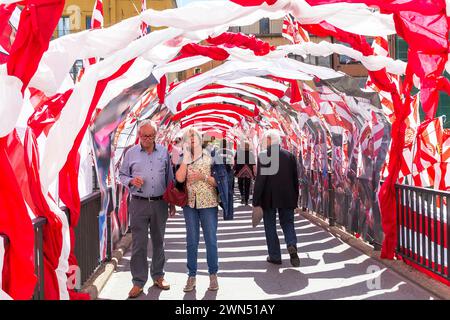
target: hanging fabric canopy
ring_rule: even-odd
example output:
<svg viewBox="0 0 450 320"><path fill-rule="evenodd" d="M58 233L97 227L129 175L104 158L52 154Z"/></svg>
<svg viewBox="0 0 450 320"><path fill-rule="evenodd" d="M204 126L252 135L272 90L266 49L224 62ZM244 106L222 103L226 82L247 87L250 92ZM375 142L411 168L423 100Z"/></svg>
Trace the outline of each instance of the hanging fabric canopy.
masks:
<svg viewBox="0 0 450 320"><path fill-rule="evenodd" d="M0 194L0 233L8 234L11 244L7 259L0 255L0 262L5 261L2 284L5 292L14 299L27 299L32 295L35 283L31 216L46 217L44 252L47 299L67 299L74 296L67 288L68 261L72 246L68 219L55 202L56 195L72 212L70 226L76 225L80 204L77 188L81 156L79 152L87 136L91 136L102 195L102 207L100 213L100 248L102 257L106 251L106 210L110 202L118 203L115 194L112 198L106 193L108 176L115 186L114 171L127 147L137 143L136 130L138 121L149 118L159 123L158 140L169 145L185 128L196 127L206 134L231 141L235 148L241 134L258 149L261 136L266 129L274 128L282 133L284 146L298 155L304 169L320 171L324 175L334 169L333 184L342 189L359 179L360 191L365 200L364 236L367 241L383 241L382 258L393 259L396 247L395 184L399 178L412 177L416 185L431 185L443 189L450 188L447 177L449 134L443 130L443 120L435 117L440 91L450 93L450 83L443 73L450 70L448 59L448 26L446 1L412 0L403 1L359 0L346 1L332 0L243 0L198 2L172 10L156 11L151 9L106 28L98 28L71 34L49 41L63 11L64 1L0 0L0 31L5 29L19 5L25 8L20 14L16 38L10 45L1 38L0 85L0 157L5 186ZM331 36L347 45L326 42L312 43L304 36L301 43L274 47L252 35L228 32L230 26L249 26L263 18L280 19L288 15L290 24L295 24L310 35ZM365 88L342 72L297 61L291 55L329 56L334 53L344 54L362 63L368 71L369 79ZM395 33L409 44L408 63L392 59L376 45ZM222 61L219 66L185 80L167 83L169 74L200 66L211 61ZM76 60L89 60L96 58L73 85L70 81L69 72ZM145 35L142 26L167 27ZM418 116L419 100L427 121L421 124ZM413 85L421 89L418 96L410 95ZM377 37L373 46L368 44L366 36ZM10 271L13 267L20 271L20 277ZM379 190L379 199L368 199ZM442 153L428 147L437 144ZM54 192L52 187L58 181L60 189ZM383 185L379 187L380 178L385 178Z"/></svg>

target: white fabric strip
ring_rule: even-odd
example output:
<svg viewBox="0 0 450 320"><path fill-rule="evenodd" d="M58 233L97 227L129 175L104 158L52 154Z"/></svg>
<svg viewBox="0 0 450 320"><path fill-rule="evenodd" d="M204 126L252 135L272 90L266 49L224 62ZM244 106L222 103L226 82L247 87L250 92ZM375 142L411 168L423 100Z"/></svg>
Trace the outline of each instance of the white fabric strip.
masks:
<svg viewBox="0 0 450 320"><path fill-rule="evenodd" d="M253 98L257 100L262 104L264 105L268 105L268 102L265 100L247 91L234 88L230 87L227 87L223 88L211 89L199 90L199 91L184 99L184 100L188 100L194 97L199 96L204 94L213 93L234 94L241 94L247 97Z"/></svg>
<svg viewBox="0 0 450 320"><path fill-rule="evenodd" d="M372 36L384 36L395 33L395 28L392 16L375 12L363 4L337 3L324 5L310 6L305 0L278 0L274 5L270 6L265 3L259 6L243 7L232 2L218 1L194 2L181 8L165 10L160 12L149 9L142 14L142 19L148 24L155 26L166 26L194 30L200 26L205 29L220 25L237 26L249 25L265 17L272 19L281 19L290 11L301 23L314 24L325 20L341 29L358 34Z"/></svg>
<svg viewBox="0 0 450 320"><path fill-rule="evenodd" d="M137 58L136 60L127 72L127 73L115 80L109 82L104 92L99 101L98 106L99 109L103 109L110 101L116 97L125 89L130 87L136 83L143 80L149 76L153 69L154 65L150 62L141 58Z"/></svg>
<svg viewBox="0 0 450 320"><path fill-rule="evenodd" d="M292 79L305 80L312 80L312 76L304 72L298 70L286 69L288 67L294 65L284 61L265 61L263 60L257 63L248 62L229 61L211 70L180 84L169 93L165 100L166 104L172 112L175 112L177 103L192 95L208 84L220 81L226 81L238 79L247 76L262 76L270 74L280 77ZM334 74L339 77L343 75L331 70L329 74ZM300 66L298 63L296 67Z"/></svg>
<svg viewBox="0 0 450 320"><path fill-rule="evenodd" d="M255 107L255 104L247 103L239 99L235 98L219 96L210 97L206 98L202 98L200 95L198 98L187 103L182 103L182 108L183 110L188 108L189 106L197 104L201 104L222 103L230 103L239 105L253 111Z"/></svg>
<svg viewBox="0 0 450 320"><path fill-rule="evenodd" d="M392 15L380 14L379 12L375 12L364 4L350 3L337 3L311 6L304 0L280 0L276 2L290 2L292 13L299 21L302 24L314 24L319 23L324 20L333 25L343 30L357 34L369 36L386 36L395 33L395 27Z"/></svg>
<svg viewBox="0 0 450 320"><path fill-rule="evenodd" d="M218 115L210 114L205 115L199 114L194 114L188 119L184 119L184 117L181 121L182 124L187 122L191 120L196 121L194 120L199 120L200 123L202 121L200 120L206 117L220 120L224 120L229 122L233 124L235 124L239 121L234 118L223 114ZM219 122L217 123L222 123L220 122Z"/></svg>
<svg viewBox="0 0 450 320"><path fill-rule="evenodd" d="M69 270L69 266L68 261L70 253L70 236L68 220L66 214L61 210L57 204L50 199L46 193L43 194L50 208L56 215L62 223L62 246L57 269L55 270L59 288L59 292L60 300L70 300L69 294L67 288L67 276L66 274Z"/></svg>
<svg viewBox="0 0 450 320"><path fill-rule="evenodd" d="M304 56L308 54L315 56L328 56L334 53L348 56L360 62L370 71L376 71L385 68L390 73L398 75L404 75L406 68L406 62L399 60L395 60L389 57L381 56L377 55L365 56L359 51L345 45L336 43L332 43L325 41L318 42L320 43L306 42L300 44L279 46L277 49L286 53L286 54L291 53Z"/></svg>
<svg viewBox="0 0 450 320"><path fill-rule="evenodd" d="M18 77L6 75L6 72L2 74L4 69L0 71L0 138L5 136L9 134L15 127L20 114L22 109L23 99L21 92L22 82Z"/></svg>
<svg viewBox="0 0 450 320"><path fill-rule="evenodd" d="M186 58L165 64L160 65L156 67L153 73L156 79L160 79L164 74L173 73L185 70L199 66L211 61L211 59L207 57L201 56L196 56L192 57Z"/></svg>
<svg viewBox="0 0 450 320"><path fill-rule="evenodd" d="M171 39L181 34L182 30L168 29L155 31L142 38L146 40L133 42L129 47L119 51L114 57L109 57L91 66L86 72L80 82L75 85L74 90L65 107L62 111L59 119L50 130L48 136L41 167L40 174L44 193L45 195L49 185L57 178L58 174L65 162L76 136L80 130L86 118L88 109L91 103L95 90L97 82L110 76L116 72L122 65L168 39Z"/></svg>
<svg viewBox="0 0 450 320"><path fill-rule="evenodd" d="M16 3L21 1L23 0L0 0L0 4L9 4Z"/></svg>
<svg viewBox="0 0 450 320"><path fill-rule="evenodd" d="M144 41L134 42L128 47L116 53L115 56L107 58L91 66L86 72L81 81L77 83L72 94L61 113L59 120L55 123L49 132L42 158L42 164L40 170L40 174L43 194L46 195L52 182L57 178L59 172L65 163L69 152L77 135L81 128L86 118L88 109L94 94L97 82L110 76L116 72L122 65L168 39L171 39L181 34L181 30L169 29L156 31L143 38ZM68 260L70 249L70 238L68 224L66 215L49 198L47 200L52 209L58 216L62 222L63 245L59 261L58 267L56 271L57 275L61 299L69 299L66 282L67 282Z"/></svg>
<svg viewBox="0 0 450 320"><path fill-rule="evenodd" d="M220 85L228 86L234 88L244 90L249 92L255 94L265 97L272 101L274 101L279 100L277 96L269 92L247 85L245 85L229 81L217 81L216 83Z"/></svg>
<svg viewBox="0 0 450 320"><path fill-rule="evenodd" d="M212 121L206 121L202 122L195 122L190 126L194 125L195 126L201 126L205 127L210 126L216 126L216 125L220 127L220 126L229 128L233 126L233 125L223 123L219 123Z"/></svg>
<svg viewBox="0 0 450 320"><path fill-rule="evenodd" d="M304 1L296 1L280 0L273 6L263 5L259 7L243 7L231 2L213 1L192 3L185 7L161 11L147 10L140 15L122 21L108 28L85 31L64 36L51 42L48 50L44 55L38 70L30 85L43 91L49 95L55 93L56 89L77 58L83 59L95 56L106 57L116 51L124 48L140 35L140 26L142 21L151 26L165 26L178 28L185 31L185 37L196 36L200 41L211 35L217 35L227 30L229 26L249 25L265 17L275 19L284 17L289 9L301 21L309 23L316 23L327 19L331 23L339 28L359 34L375 36L382 36L395 33L392 17L373 12L364 5L341 3L330 5L310 6ZM144 41L144 37L136 41Z"/></svg>
<svg viewBox="0 0 450 320"><path fill-rule="evenodd" d="M216 108L212 108L208 110L206 110L198 111L194 113L193 114L182 118L181 121L188 121L194 118L195 117L201 116L202 117L213 115L215 115L216 112L220 112L220 114L236 115L242 117L244 117L239 113L231 110Z"/></svg>
<svg viewBox="0 0 450 320"><path fill-rule="evenodd" d="M263 87L268 88L270 88L278 90L285 92L286 91L288 87L282 83L280 82L271 80L266 78L256 77L248 76L250 77L243 77L238 79L227 81L230 83L243 83L252 84Z"/></svg>

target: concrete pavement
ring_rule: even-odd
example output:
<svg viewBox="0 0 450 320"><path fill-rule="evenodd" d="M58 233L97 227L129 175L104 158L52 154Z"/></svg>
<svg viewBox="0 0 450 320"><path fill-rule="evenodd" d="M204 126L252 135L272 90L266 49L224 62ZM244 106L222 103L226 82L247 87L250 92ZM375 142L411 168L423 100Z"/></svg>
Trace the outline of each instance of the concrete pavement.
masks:
<svg viewBox="0 0 450 320"><path fill-rule="evenodd" d="M201 236L199 254L199 271L197 277L197 289L187 294L182 291L186 280L186 257L185 226L182 214L178 213L176 217L169 219L166 231L166 279L172 285L169 291L162 291L153 286L150 280L144 288L144 294L136 299L141 300L149 299L192 300L295 299L436 299L433 295L365 254L343 242L322 228L315 225L297 213L295 219L301 267L295 268L289 264L289 256L285 248L283 235L280 226L278 230L283 254L283 264L279 266L266 263L267 250L263 225L251 228L251 206L246 207L235 202L235 220L225 221L219 216L218 238L219 250L219 282L220 288L218 292L211 292L207 290L209 282L207 271L205 246ZM126 299L131 286L130 255L130 249L118 264L117 268L97 298L120 300ZM151 244L149 240L149 263L151 260Z"/></svg>

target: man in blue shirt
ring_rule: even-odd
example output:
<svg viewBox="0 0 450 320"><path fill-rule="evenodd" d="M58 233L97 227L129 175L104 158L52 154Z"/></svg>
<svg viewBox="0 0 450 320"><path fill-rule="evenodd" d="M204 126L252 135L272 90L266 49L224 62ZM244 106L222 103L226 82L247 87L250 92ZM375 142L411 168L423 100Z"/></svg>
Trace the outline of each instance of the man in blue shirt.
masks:
<svg viewBox="0 0 450 320"><path fill-rule="evenodd" d="M132 255L130 265L132 275L133 287L129 293L129 298L135 298L141 294L144 286L148 279L147 247L148 243L148 230L149 226L153 251L150 272L155 285L164 290L170 289L170 285L165 281L163 268L165 262L164 245L164 237L167 218L175 214L175 206L170 206L170 214L168 209L168 205L163 199L163 195L170 181L175 180L169 153L165 147L155 143L157 128L151 120L143 120L138 127L138 133L140 144L132 147L125 154L119 173L119 178L122 184L130 189L131 199L129 206L130 222L132 237Z"/></svg>

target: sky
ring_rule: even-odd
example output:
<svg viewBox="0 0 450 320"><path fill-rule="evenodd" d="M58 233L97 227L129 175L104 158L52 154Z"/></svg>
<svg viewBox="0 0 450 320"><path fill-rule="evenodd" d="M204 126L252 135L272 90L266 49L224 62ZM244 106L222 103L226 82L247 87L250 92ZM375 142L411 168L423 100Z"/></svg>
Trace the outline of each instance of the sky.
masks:
<svg viewBox="0 0 450 320"><path fill-rule="evenodd" d="M186 5L191 2L200 1L212 1L210 0L177 0L177 3L178 7L181 7Z"/></svg>

